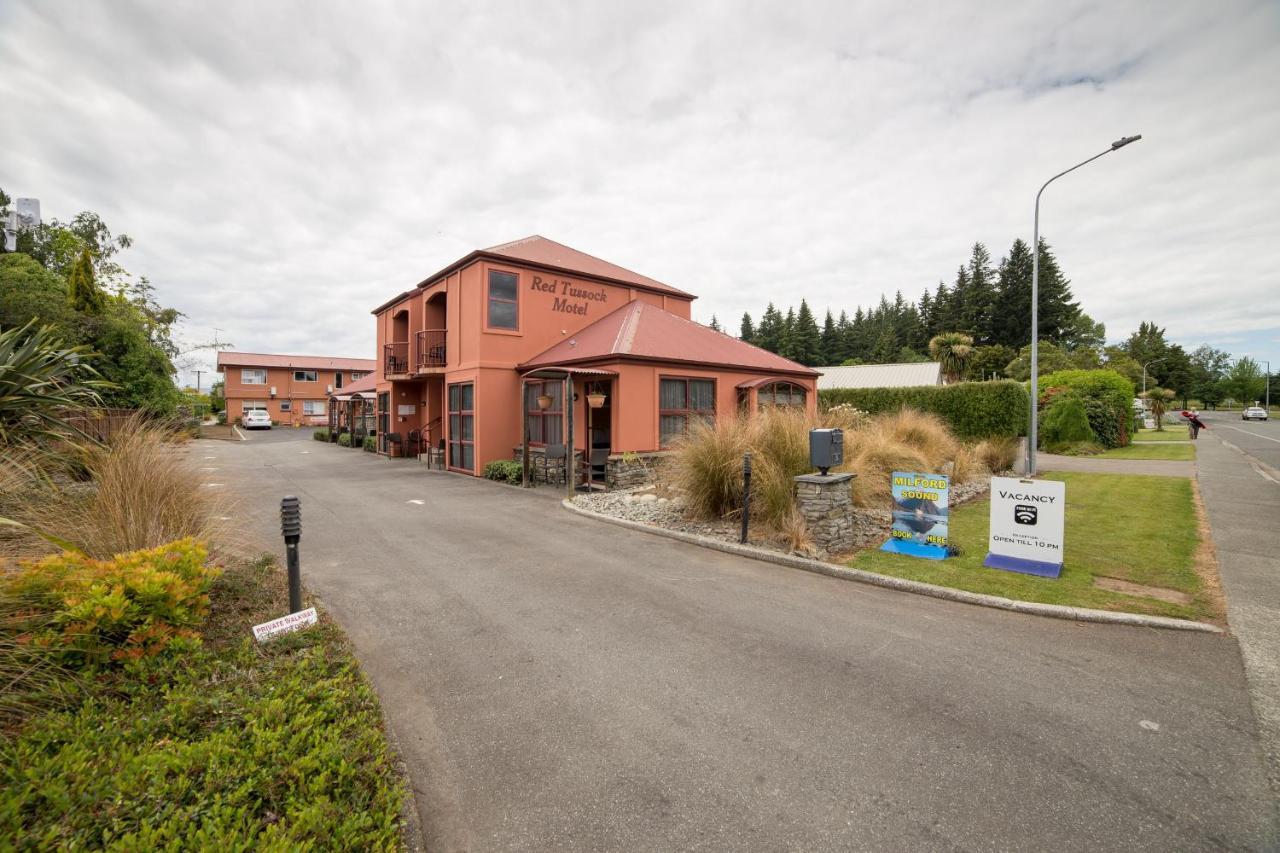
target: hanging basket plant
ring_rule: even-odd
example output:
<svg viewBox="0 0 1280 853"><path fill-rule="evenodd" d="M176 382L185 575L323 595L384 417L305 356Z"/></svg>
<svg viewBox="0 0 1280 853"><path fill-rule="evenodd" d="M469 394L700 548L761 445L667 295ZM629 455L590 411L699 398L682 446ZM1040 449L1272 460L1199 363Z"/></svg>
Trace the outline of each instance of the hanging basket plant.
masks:
<svg viewBox="0 0 1280 853"><path fill-rule="evenodd" d="M547 394L543 394L536 397L537 404L540 410L546 411L550 408L553 402L552 396Z"/></svg>
<svg viewBox="0 0 1280 853"><path fill-rule="evenodd" d="M587 395L587 401L589 406L594 409L598 409L604 406L606 398L605 394L597 391Z"/></svg>

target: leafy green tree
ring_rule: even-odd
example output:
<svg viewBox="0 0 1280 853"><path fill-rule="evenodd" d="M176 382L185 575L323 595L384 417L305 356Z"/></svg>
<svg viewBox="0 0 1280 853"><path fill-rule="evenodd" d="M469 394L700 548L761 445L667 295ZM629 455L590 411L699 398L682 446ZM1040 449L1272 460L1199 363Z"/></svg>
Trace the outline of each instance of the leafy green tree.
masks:
<svg viewBox="0 0 1280 853"><path fill-rule="evenodd" d="M76 343L83 342L82 320L68 303L67 282L63 277L46 269L29 256L19 253L0 254L0 328L9 328L23 325L33 319L58 329L66 341Z"/></svg>
<svg viewBox="0 0 1280 853"><path fill-rule="evenodd" d="M947 382L955 382L961 379L973 354L973 338L968 335L956 332L948 332L934 337L929 343L929 350L932 357L940 363L942 372Z"/></svg>
<svg viewBox="0 0 1280 853"><path fill-rule="evenodd" d="M1142 380L1142 367L1131 357L1123 346L1111 346L1104 348L1103 363L1105 368L1121 374L1131 381L1136 388L1141 388Z"/></svg>
<svg viewBox="0 0 1280 853"><path fill-rule="evenodd" d="M1247 407L1262 398L1266 388L1266 380L1259 364L1249 357L1242 357L1231 366L1222 381L1222 388L1227 395L1241 405Z"/></svg>
<svg viewBox="0 0 1280 853"><path fill-rule="evenodd" d="M217 380L212 385L208 396L211 411L216 414L225 410L225 388L223 380Z"/></svg>
<svg viewBox="0 0 1280 853"><path fill-rule="evenodd" d="M911 347L901 347L893 362L902 364L911 363L921 363L928 362L929 358L923 355Z"/></svg>
<svg viewBox="0 0 1280 853"><path fill-rule="evenodd" d="M749 313L744 312L740 326L740 339L748 343L756 343L756 330L751 317Z"/></svg>
<svg viewBox="0 0 1280 853"><path fill-rule="evenodd" d="M1103 323L1095 321L1085 313L1080 312L1065 330L1062 345L1065 350L1072 353L1082 350L1090 350L1100 354L1105 345L1106 339L1106 329Z"/></svg>
<svg viewBox="0 0 1280 853"><path fill-rule="evenodd" d="M101 315L105 304L105 300L95 281L92 260L87 246L82 251L68 278L68 302L75 311L91 316Z"/></svg>
<svg viewBox="0 0 1280 853"><path fill-rule="evenodd" d="M1018 356L1012 348L1001 345L988 345L975 348L966 370L966 379L980 381L1003 378L1005 367Z"/></svg>
<svg viewBox="0 0 1280 853"><path fill-rule="evenodd" d="M1175 397L1175 392L1171 389L1167 389L1159 387L1150 387L1138 395L1147 401L1148 407L1156 423L1156 431L1163 431L1162 417Z"/></svg>
<svg viewBox="0 0 1280 853"><path fill-rule="evenodd" d="M1068 355L1051 342L1041 341L1038 348L1038 364L1037 375L1040 376L1057 371L1075 369ZM1030 345L1028 344L1019 352L1018 356L1005 367L1004 372L1007 377L1019 381L1028 381L1031 375L1030 362Z"/></svg>

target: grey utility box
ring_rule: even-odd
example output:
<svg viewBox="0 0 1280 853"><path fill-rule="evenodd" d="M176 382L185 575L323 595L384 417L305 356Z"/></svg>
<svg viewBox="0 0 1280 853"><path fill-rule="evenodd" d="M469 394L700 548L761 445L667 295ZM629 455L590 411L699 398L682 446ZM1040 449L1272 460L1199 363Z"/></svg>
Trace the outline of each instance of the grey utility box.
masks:
<svg viewBox="0 0 1280 853"><path fill-rule="evenodd" d="M825 476L830 468L837 467L843 463L843 430L838 429L810 429L809 434L810 456L811 465L816 468Z"/></svg>

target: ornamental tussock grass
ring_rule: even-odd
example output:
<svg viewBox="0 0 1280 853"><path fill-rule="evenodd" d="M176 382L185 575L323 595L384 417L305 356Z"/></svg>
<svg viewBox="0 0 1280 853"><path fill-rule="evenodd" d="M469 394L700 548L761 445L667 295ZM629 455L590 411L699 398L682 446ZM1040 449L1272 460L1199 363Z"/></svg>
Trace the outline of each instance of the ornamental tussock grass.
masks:
<svg viewBox="0 0 1280 853"><path fill-rule="evenodd" d="M135 417L115 433L108 445L67 446L57 455L49 454L29 462L6 459L0 466L0 514L27 526L26 531L10 528L0 543L0 557L23 558L55 550L40 534L52 535L92 557L104 559L117 554L152 548L177 540L191 538L213 543L220 553L240 545L240 538L222 520L232 515L232 500L214 487L205 486L169 425Z"/></svg>
<svg viewBox="0 0 1280 853"><path fill-rule="evenodd" d="M975 446L974 451L977 457L988 471L995 473L1006 471L1012 468L1016 460L1019 449L1019 442L1015 439L1004 437L984 439Z"/></svg>

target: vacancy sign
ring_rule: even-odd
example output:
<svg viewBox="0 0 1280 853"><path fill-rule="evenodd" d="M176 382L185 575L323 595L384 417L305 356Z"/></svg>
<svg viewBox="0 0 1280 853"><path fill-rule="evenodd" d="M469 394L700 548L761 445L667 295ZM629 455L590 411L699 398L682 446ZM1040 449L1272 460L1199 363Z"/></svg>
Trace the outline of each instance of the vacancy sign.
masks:
<svg viewBox="0 0 1280 853"><path fill-rule="evenodd" d="M262 642L284 633L289 633L317 623L317 610L313 607L305 610L289 614L274 620L254 626L252 630L257 641Z"/></svg>
<svg viewBox="0 0 1280 853"><path fill-rule="evenodd" d="M983 565L992 568L1054 578L1059 576L1063 567L1065 514L1065 482L994 477L991 481L989 551Z"/></svg>

